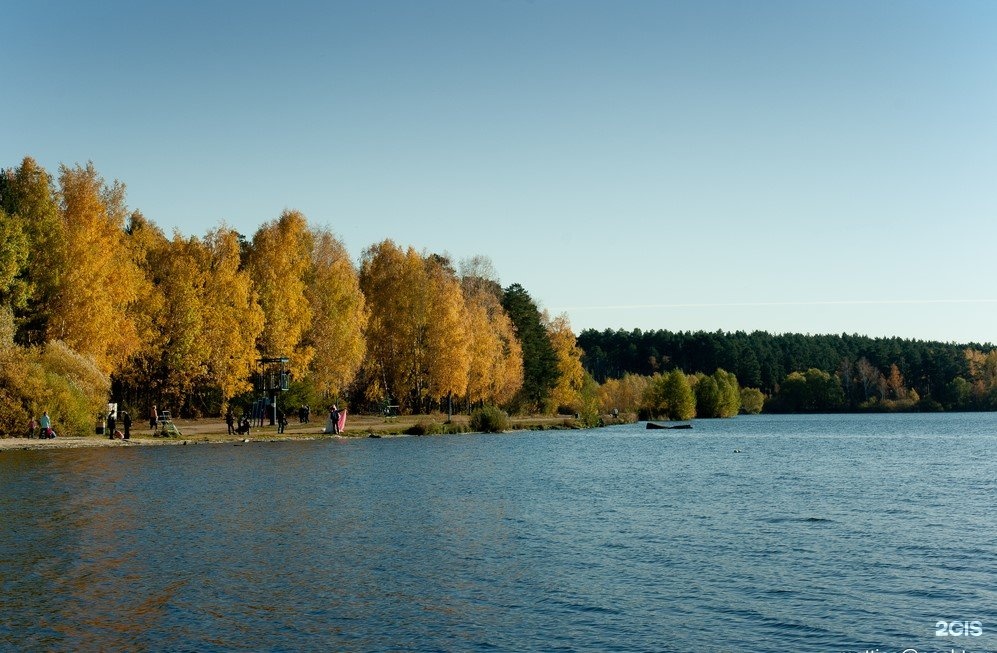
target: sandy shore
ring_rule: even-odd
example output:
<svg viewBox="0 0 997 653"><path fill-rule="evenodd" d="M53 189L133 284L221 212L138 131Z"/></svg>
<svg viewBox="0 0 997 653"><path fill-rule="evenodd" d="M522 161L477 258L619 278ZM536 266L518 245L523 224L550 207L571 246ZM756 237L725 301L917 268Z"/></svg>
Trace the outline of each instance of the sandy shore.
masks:
<svg viewBox="0 0 997 653"><path fill-rule="evenodd" d="M65 449L99 447L164 446L217 443L236 443L248 438L249 441L292 441L339 438L321 432L325 423L324 419L302 424L295 421L289 424L284 434L278 434L275 426L254 427L249 435L228 435L225 421L214 419L201 420L178 420L174 422L182 434L179 438L154 437L152 431L146 427L132 430L130 440L110 440L106 436L58 437L54 439L0 438L0 450L24 450ZM383 436L397 434L420 422L442 422L446 417L420 415L399 417L386 420L381 416L351 415L348 420L344 439L366 437L372 434ZM564 421L564 417L545 417L512 418L512 427L516 430L547 427L555 427ZM454 421L467 422L468 416L453 416Z"/></svg>
<svg viewBox="0 0 997 653"><path fill-rule="evenodd" d="M211 443L240 442L247 438L252 441L292 440L306 440L337 437L321 433L323 425L314 423L289 425L285 434L278 434L276 427L253 428L249 436L241 435L228 435L226 425L223 421L203 420L204 421L182 420L175 422L182 434L180 437L155 437L149 428L133 429L130 440L112 440L105 436L61 437L50 439L8 438L0 439L0 450L23 449L63 449L103 447L166 446ZM362 435L355 432L353 436Z"/></svg>

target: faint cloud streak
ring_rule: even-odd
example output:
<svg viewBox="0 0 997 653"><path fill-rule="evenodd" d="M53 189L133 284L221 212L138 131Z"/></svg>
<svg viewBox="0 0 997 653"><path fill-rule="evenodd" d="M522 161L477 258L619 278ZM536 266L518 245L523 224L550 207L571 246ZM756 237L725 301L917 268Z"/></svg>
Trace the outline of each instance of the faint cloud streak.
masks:
<svg viewBox="0 0 997 653"><path fill-rule="evenodd" d="M608 305L551 307L552 311L618 310L639 309L673 309L771 307L840 306L938 305L949 304L997 304L997 299L876 299L874 300L827 300L793 301L743 302L689 303L630 304Z"/></svg>

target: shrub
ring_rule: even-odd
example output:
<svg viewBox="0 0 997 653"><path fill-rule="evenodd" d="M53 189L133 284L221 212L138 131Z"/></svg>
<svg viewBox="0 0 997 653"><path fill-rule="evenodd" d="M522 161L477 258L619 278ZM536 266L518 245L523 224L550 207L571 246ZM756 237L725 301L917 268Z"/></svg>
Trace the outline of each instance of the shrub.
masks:
<svg viewBox="0 0 997 653"><path fill-rule="evenodd" d="M498 408L493 406L485 406L473 412L470 419L470 426L473 431L489 433L497 433L505 431L509 428L509 419L507 414Z"/></svg>
<svg viewBox="0 0 997 653"><path fill-rule="evenodd" d="M17 436L26 431L29 417L38 419L46 409L53 420L53 427L59 435L85 435L93 429L94 417L105 408L110 385L108 377L102 373L92 359L73 350L60 341L51 341L42 348L9 348L0 359L0 386L4 391L2 400L7 406L0 414L0 433Z"/></svg>
<svg viewBox="0 0 997 653"><path fill-rule="evenodd" d="M436 435L444 433L444 431L441 424L435 421L429 421L422 420L405 430L405 434L421 436L427 435Z"/></svg>
<svg viewBox="0 0 997 653"><path fill-rule="evenodd" d="M741 404L741 411L747 414L757 414L761 413L765 400L763 393L758 388L742 388L740 392Z"/></svg>

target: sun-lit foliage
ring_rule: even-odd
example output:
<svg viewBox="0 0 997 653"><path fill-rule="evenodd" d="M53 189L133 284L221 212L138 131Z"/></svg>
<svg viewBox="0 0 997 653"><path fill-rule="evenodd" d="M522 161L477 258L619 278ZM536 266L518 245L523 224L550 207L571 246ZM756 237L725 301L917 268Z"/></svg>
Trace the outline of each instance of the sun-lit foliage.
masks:
<svg viewBox="0 0 997 653"><path fill-rule="evenodd" d="M312 268L305 294L313 314L311 325L305 337L305 342L315 353L308 372L318 391L337 397L353 381L364 359L367 350L364 334L370 315L366 301L360 289L358 274L343 244L328 230L314 230L313 235Z"/></svg>
<svg viewBox="0 0 997 653"><path fill-rule="evenodd" d="M305 376L316 350L305 341L305 335L312 324L313 312L305 296L312 259L313 238L304 216L298 211L285 211L278 220L265 223L255 233L250 247L247 266L265 317L264 328L258 340L258 351L263 356L286 356L290 358L290 366L293 374Z"/></svg>
<svg viewBox="0 0 997 653"><path fill-rule="evenodd" d="M51 302L51 313L48 321L46 340L61 340L76 351L91 356L106 374L126 361L139 346L137 331L128 309L137 301L141 274L129 256L123 255L124 189L120 183L107 185L89 162L85 167L61 167L59 179L61 196L62 240L50 244L48 263L58 269L58 284Z"/></svg>
<svg viewBox="0 0 997 653"><path fill-rule="evenodd" d="M552 319L545 315L545 327L557 360L557 380L549 395L547 402L547 412L552 413L563 407L577 413L580 409L582 401L581 392L584 381L585 374L581 361L582 351L577 345L575 335L571 329L567 314L562 314Z"/></svg>

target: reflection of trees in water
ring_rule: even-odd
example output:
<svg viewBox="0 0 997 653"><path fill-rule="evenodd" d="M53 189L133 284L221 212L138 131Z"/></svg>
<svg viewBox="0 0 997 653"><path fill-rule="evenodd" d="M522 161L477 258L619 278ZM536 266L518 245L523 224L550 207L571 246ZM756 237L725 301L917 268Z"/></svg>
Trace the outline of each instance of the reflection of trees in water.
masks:
<svg viewBox="0 0 997 653"><path fill-rule="evenodd" d="M14 452L4 457L5 492L0 500L0 510L14 526L0 534L0 578L4 579L1 603L11 632L7 641L22 649L53 647L66 650L148 650L141 637L161 622L167 603L187 581L177 580L157 588L142 551L143 506L129 499L131 493L121 491L143 460L135 451L72 451L52 452Z"/></svg>

